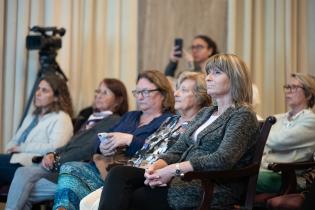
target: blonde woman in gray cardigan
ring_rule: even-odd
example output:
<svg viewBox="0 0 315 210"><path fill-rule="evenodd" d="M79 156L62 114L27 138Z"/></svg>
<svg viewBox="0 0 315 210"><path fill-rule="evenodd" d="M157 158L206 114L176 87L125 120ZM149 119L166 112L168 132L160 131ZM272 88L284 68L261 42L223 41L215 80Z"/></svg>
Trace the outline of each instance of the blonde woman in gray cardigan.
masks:
<svg viewBox="0 0 315 210"><path fill-rule="evenodd" d="M194 209L199 205L201 197L200 181L183 182L179 176L183 173L191 171L201 171L239 168L250 164L252 159L257 137L259 132L257 119L251 108L252 98L252 85L245 63L235 55L225 54L219 54L211 57L207 62L205 69L207 73L206 81L208 93L217 104L201 110L196 117L194 121L180 137L178 141L170 148L168 152L145 170L132 167L115 167L109 173L105 182L101 198L99 209L115 210L136 209L158 210L175 209ZM211 205L217 207L227 207L240 200L245 190L245 184L241 182L232 185L228 184L215 186L214 197Z"/></svg>

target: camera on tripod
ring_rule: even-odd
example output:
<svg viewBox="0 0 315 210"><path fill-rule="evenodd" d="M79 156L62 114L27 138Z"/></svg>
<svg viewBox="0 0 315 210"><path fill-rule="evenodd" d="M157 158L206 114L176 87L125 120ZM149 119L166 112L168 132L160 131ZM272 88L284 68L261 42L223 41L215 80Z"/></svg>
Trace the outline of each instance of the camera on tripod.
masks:
<svg viewBox="0 0 315 210"><path fill-rule="evenodd" d="M34 26L29 30L35 33L40 33L40 35L28 35L26 39L26 48L30 50L43 49L54 49L56 50L61 48L62 46L62 41L60 37L61 37L65 34L66 30L63 28L58 29L57 27L46 27ZM51 34L48 33L50 32Z"/></svg>
<svg viewBox="0 0 315 210"><path fill-rule="evenodd" d="M31 104L41 77L42 76L48 73L54 74L61 77L66 81L68 80L65 74L64 74L56 60L57 52L62 46L62 42L61 37L65 34L66 30L63 28L58 29L57 27L45 27L35 26L29 29L32 32L40 34L38 35L28 35L26 38L26 48L29 50L34 50L39 49L39 58L40 68L38 72L36 80L34 84L23 115L19 127L20 127L23 121L27 114Z"/></svg>
<svg viewBox="0 0 315 210"><path fill-rule="evenodd" d="M40 68L38 73L38 77L48 72L54 73L62 77L67 81L67 79L56 60L57 52L62 46L62 42L61 37L65 35L66 30L64 28L50 27L46 27L34 26L29 31L40 34L38 35L28 35L26 38L26 48L29 50L34 50L39 49L39 58Z"/></svg>

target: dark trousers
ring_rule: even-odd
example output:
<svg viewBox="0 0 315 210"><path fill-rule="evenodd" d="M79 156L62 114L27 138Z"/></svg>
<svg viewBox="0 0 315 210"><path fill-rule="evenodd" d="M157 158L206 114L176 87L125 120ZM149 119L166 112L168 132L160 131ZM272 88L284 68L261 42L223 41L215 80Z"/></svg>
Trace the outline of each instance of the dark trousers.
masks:
<svg viewBox="0 0 315 210"><path fill-rule="evenodd" d="M310 190L306 195L305 200L303 204L301 209L304 210L314 210L315 208L315 182L313 182Z"/></svg>
<svg viewBox="0 0 315 210"><path fill-rule="evenodd" d="M140 210L168 210L172 209L168 206L167 195L168 187L158 187L153 189L145 185L144 184L144 170L139 168L132 167L126 166L118 166L113 168L109 171L108 175L105 181L100 201L99 210L129 210L133 209Z"/></svg>
<svg viewBox="0 0 315 210"><path fill-rule="evenodd" d="M11 182L14 176L14 174L17 168L22 166L22 165L17 163L17 164L10 164L11 154L0 154L0 186L7 185L9 185Z"/></svg>

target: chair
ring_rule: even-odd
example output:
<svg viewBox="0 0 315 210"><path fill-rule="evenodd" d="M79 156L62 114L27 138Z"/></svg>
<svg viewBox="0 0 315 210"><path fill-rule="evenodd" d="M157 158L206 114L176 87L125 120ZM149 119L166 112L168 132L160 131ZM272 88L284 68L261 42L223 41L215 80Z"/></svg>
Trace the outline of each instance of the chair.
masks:
<svg viewBox="0 0 315 210"><path fill-rule="evenodd" d="M281 179L282 181L280 193L276 195L270 196L265 202L268 209L294 210L296 210L300 208L304 200L304 196L297 192L297 181L296 170L305 170L309 168L315 168L315 161L304 161L306 162L284 163L274 163L269 165L269 169L277 172L281 172Z"/></svg>
<svg viewBox="0 0 315 210"><path fill-rule="evenodd" d="M219 171L192 172L189 172L183 175L182 179L185 181L190 181L194 179L198 179L201 180L203 190L203 194L201 203L198 210L206 210L210 209L210 205L212 198L214 183L225 183L237 180L246 180L247 184L246 189L246 193L245 198L243 203L234 205L234 209L246 209L251 210L253 207L254 199L256 188L256 184L260 166L262 156L265 144L267 140L272 125L276 122L276 118L272 116L268 116L262 125L260 131L254 157L253 159L253 163L246 167L239 169L235 169Z"/></svg>

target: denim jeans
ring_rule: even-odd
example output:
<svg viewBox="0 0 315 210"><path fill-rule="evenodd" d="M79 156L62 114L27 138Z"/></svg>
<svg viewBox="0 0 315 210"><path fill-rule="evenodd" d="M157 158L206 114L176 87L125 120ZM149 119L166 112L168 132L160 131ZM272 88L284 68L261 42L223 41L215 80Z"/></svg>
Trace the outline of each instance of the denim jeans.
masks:
<svg viewBox="0 0 315 210"><path fill-rule="evenodd" d="M6 210L17 210L21 209L25 210L29 210L32 208L32 204L46 200L51 200L54 198L54 194L57 186L55 182L58 174L50 172L43 168L39 166L28 166L26 167L20 167L16 172L13 180L11 184L6 205Z"/></svg>

